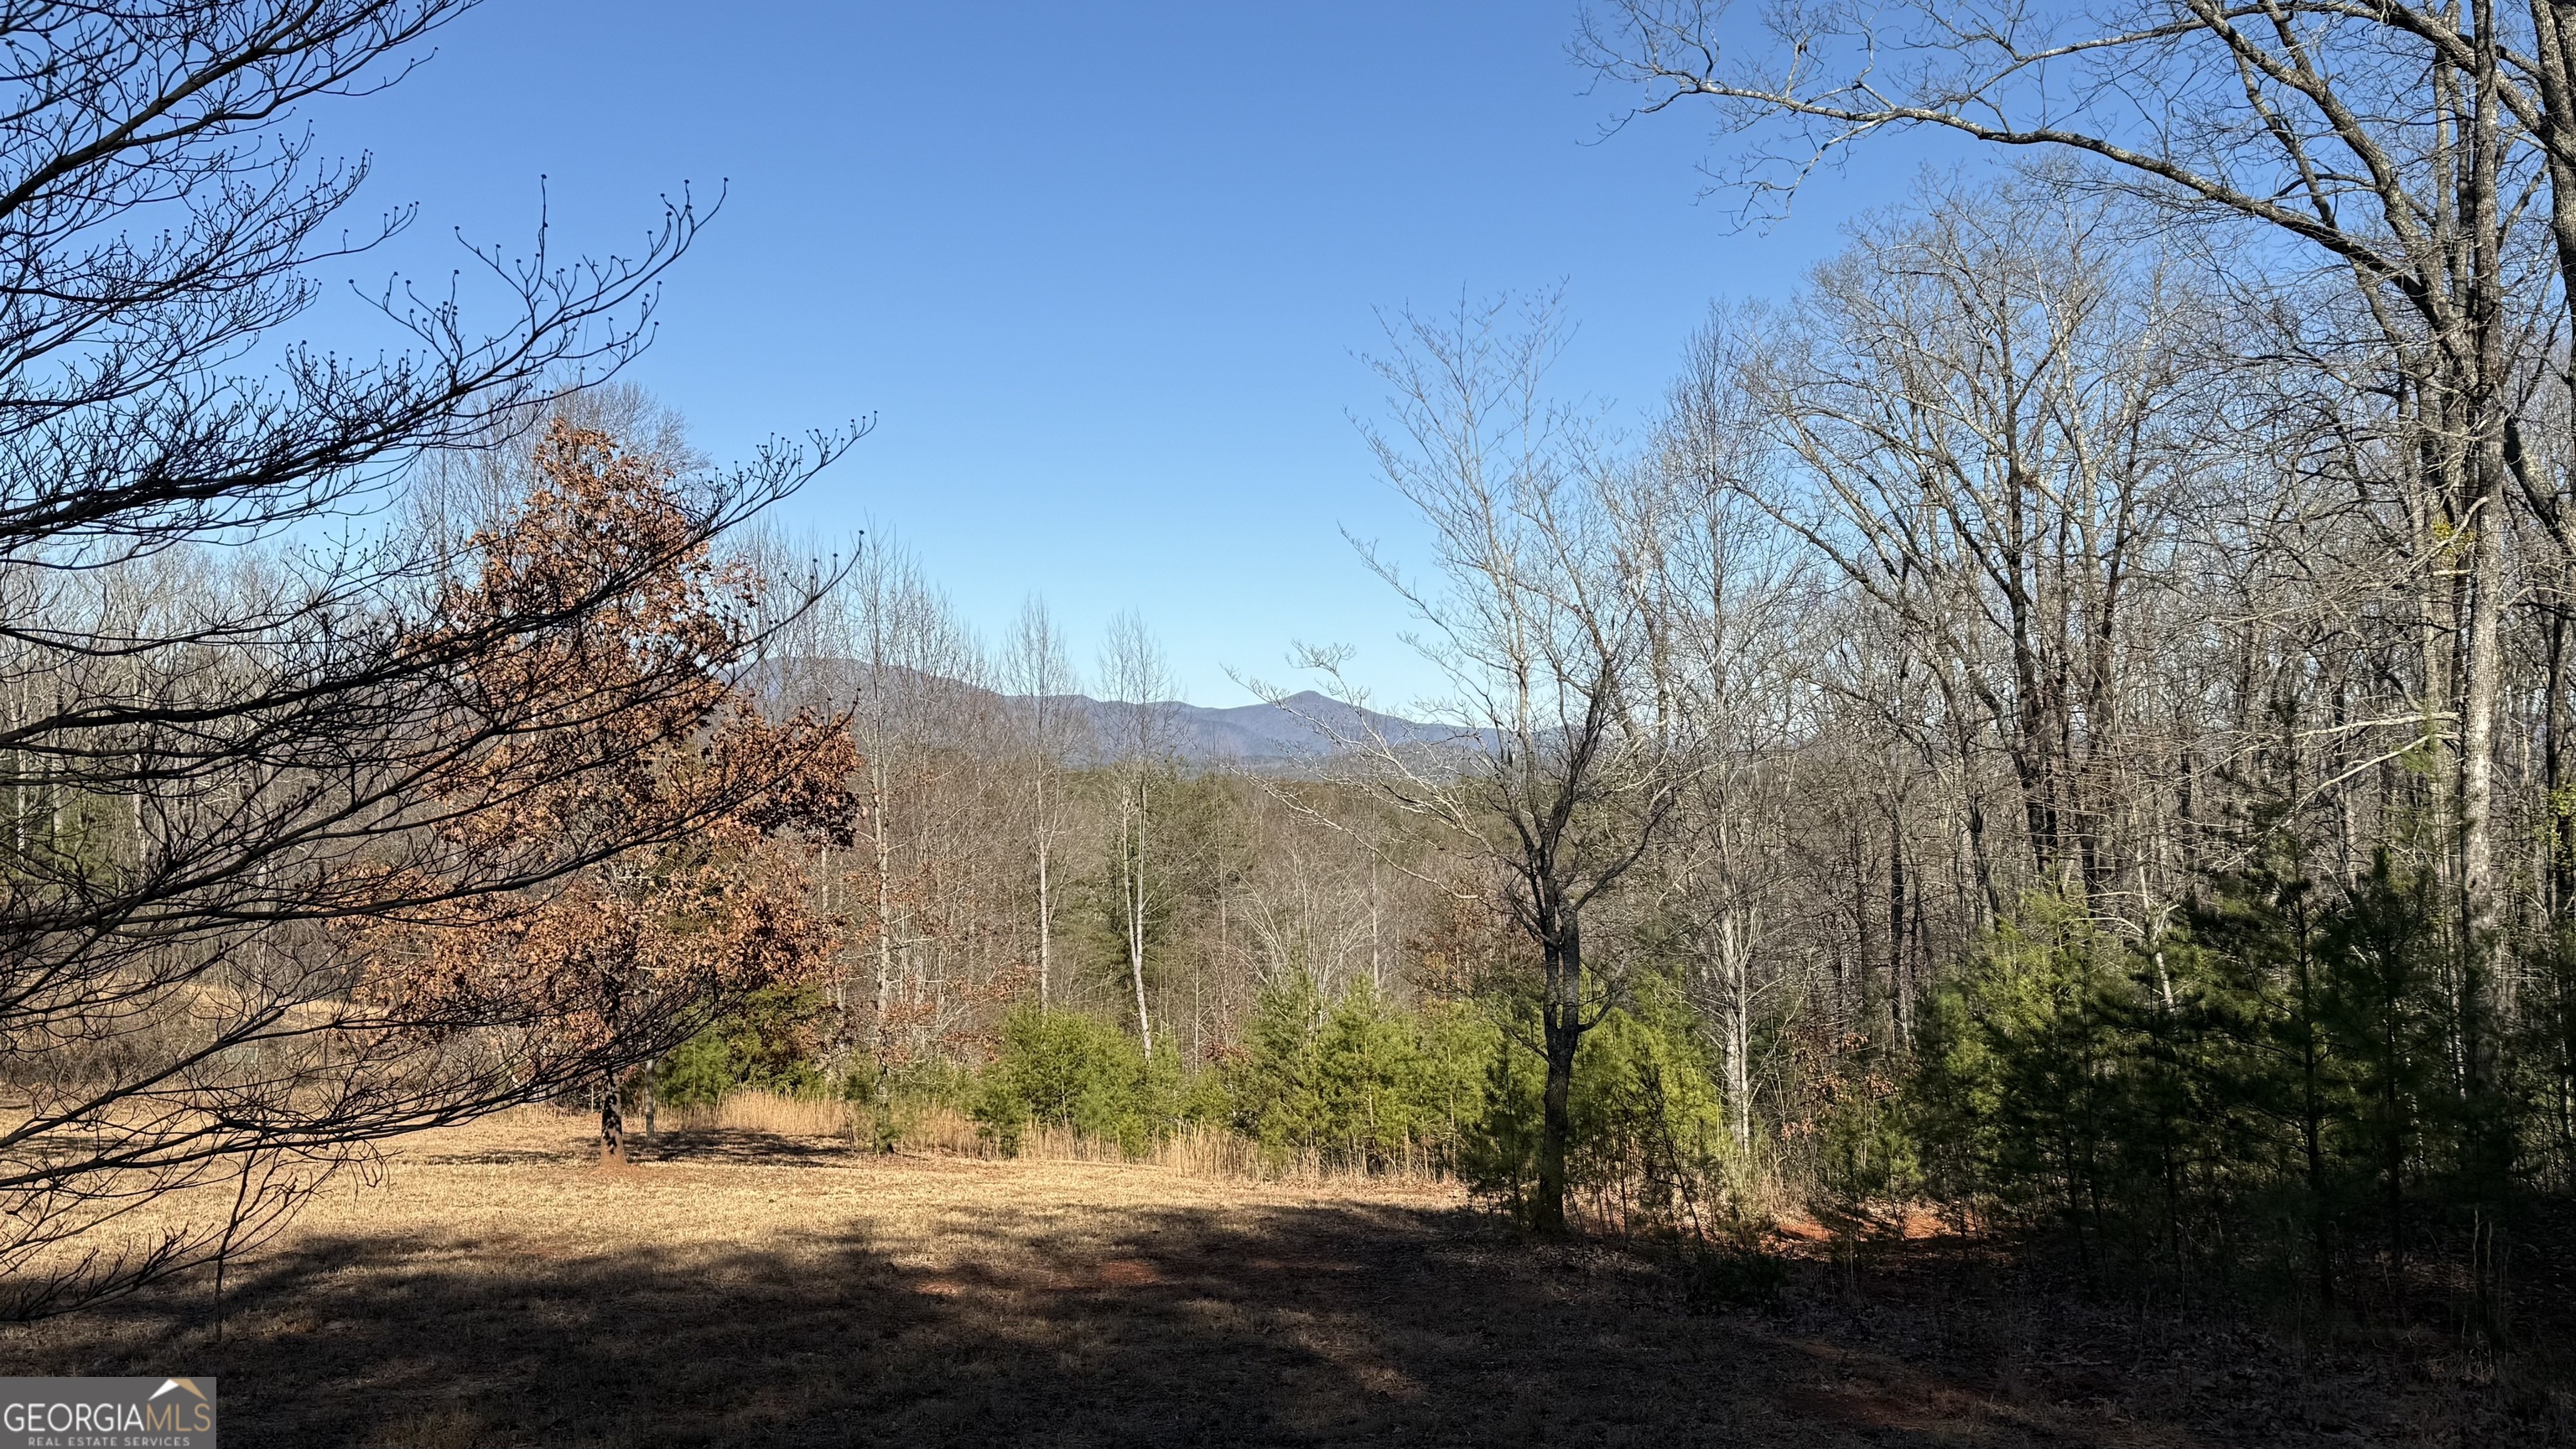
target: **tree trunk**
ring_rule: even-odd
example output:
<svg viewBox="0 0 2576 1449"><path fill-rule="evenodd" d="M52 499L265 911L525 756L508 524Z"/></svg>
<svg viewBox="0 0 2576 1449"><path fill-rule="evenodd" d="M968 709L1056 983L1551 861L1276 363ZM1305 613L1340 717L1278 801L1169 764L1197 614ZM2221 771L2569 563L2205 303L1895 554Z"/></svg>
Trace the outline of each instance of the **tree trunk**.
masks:
<svg viewBox="0 0 2576 1449"><path fill-rule="evenodd" d="M2545 693L2542 705L2544 739L2543 770L2550 832L2547 870L2549 910L2552 924L2563 924L2576 916L2576 829L2576 811L2571 811L2564 793L2567 718L2564 703L2566 691L2565 665L2567 613L2552 604L2547 636L2547 661Z"/></svg>
<svg viewBox="0 0 2576 1449"><path fill-rule="evenodd" d="M2500 704L2502 661L2500 616L2503 610L2502 493L2496 481L2485 485L2474 532L2470 637L2463 704L2460 816L2461 897L2465 954L2460 975L2459 1012L2464 1086L2474 1094L2484 1079L2485 990L2497 978L2504 944L2498 914L2492 834L2495 718Z"/></svg>
<svg viewBox="0 0 2576 1449"><path fill-rule="evenodd" d="M1570 1091L1576 1054L1583 1030L1581 996L1581 953L1578 923L1568 919L1543 942L1544 961L1543 1034L1547 1073L1543 1093L1543 1125L1536 1196L1532 1206L1532 1226L1543 1235L1563 1235L1569 1230L1566 1208L1571 1130Z"/></svg>
<svg viewBox="0 0 2576 1449"><path fill-rule="evenodd" d="M1149 1063L1153 1054L1153 1037L1148 1009L1144 974L1145 916L1145 832L1148 804L1147 787L1139 781L1129 898L1129 961L1142 1049Z"/></svg>
<svg viewBox="0 0 2576 1449"><path fill-rule="evenodd" d="M1721 1030L1724 1058L1723 1072L1727 1121L1737 1152L1749 1162L1752 1145L1752 1120L1750 1070L1750 1019L1752 1012L1750 974L1750 922L1740 925L1736 914L1730 911L1720 923L1721 983Z"/></svg>
<svg viewBox="0 0 2576 1449"><path fill-rule="evenodd" d="M1904 859L1905 844L1901 804L1891 803L1889 817L1887 890L1887 975L1891 1032L1890 1050L1905 1051L1909 1044L1911 1012L1905 970L1907 943L1907 884Z"/></svg>
<svg viewBox="0 0 2576 1449"><path fill-rule="evenodd" d="M1041 833L1037 849L1038 925L1038 981L1041 1010L1051 1006L1051 976L1052 903L1050 893L1049 854L1047 838Z"/></svg>
<svg viewBox="0 0 2576 1449"><path fill-rule="evenodd" d="M891 842L886 817L888 787L875 761L871 760L871 819L876 870L877 946L873 1056L877 1084L881 1091L891 1070L894 1045L891 1028L895 974L893 952L895 922L891 872Z"/></svg>
<svg viewBox="0 0 2576 1449"><path fill-rule="evenodd" d="M2461 975L2460 1011L2464 1086L2473 1096L2482 1089L2485 991L2501 974L2503 948L2492 835L2495 728L2501 697L2505 514L2507 374L2499 184L2500 150L2494 0L2476 0L2472 7L2478 42L2469 171L2474 265L2470 314L2475 346L2475 453L2470 479L2474 487L2470 635L2462 733L2462 886L2467 955Z"/></svg>
<svg viewBox="0 0 2576 1449"><path fill-rule="evenodd" d="M621 1162L625 1159L624 1126L618 1083L612 1080L607 1083L602 1097L600 1134L602 1163Z"/></svg>

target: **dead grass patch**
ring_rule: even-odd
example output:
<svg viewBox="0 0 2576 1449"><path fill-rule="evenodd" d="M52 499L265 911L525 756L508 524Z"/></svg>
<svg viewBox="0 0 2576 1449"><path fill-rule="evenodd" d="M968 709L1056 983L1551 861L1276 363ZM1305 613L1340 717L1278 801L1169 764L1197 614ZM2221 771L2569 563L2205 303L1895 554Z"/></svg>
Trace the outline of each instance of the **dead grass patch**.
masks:
<svg viewBox="0 0 2576 1449"><path fill-rule="evenodd" d="M663 1133L622 1170L599 1171L587 1120L529 1111L403 1144L375 1184L344 1183L259 1260L239 1265L220 1308L202 1280L0 1337L15 1373L207 1371L219 1375L236 1442L265 1449L421 1449L580 1446L1568 1444L2137 1446L2411 1444L2447 1424L2451 1442L2510 1444L2512 1423L2464 1419L2459 1396L2345 1379L2287 1398L2280 1377L2226 1378L2245 1342L2117 1357L2118 1325L2035 1307L2016 1316L1894 1279L1856 1299L1821 1272L1794 1290L1782 1316L1693 1314L1661 1267L1603 1245L1535 1245L1464 1209L1454 1187L1396 1181L1237 1179L1153 1164L877 1152L720 1121ZM2335 1416L2303 1421L2295 1404L2328 1402Z"/></svg>
<svg viewBox="0 0 2576 1449"><path fill-rule="evenodd" d="M1449 1177L1427 1154L1398 1155L1367 1172L1329 1161L1316 1151L1273 1151L1230 1132L1191 1123L1136 1154L1115 1141L1085 1135L1064 1127L1038 1128L1025 1133L1013 1160L1147 1165L1190 1176L1235 1181L1393 1181L1427 1185L1445 1184ZM662 1117L678 1133L743 1133L854 1145L874 1139L877 1127L870 1107L836 1099L804 1098L742 1090L713 1105L669 1110ZM900 1108L894 1123L900 1151L988 1158L1003 1156L965 1114L940 1106Z"/></svg>

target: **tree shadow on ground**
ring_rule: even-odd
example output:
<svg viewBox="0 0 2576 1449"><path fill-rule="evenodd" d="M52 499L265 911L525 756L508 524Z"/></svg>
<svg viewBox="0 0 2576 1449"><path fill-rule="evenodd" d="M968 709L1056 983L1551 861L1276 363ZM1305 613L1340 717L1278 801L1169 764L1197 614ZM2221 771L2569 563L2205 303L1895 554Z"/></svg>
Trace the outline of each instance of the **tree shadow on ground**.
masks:
<svg viewBox="0 0 2576 1449"><path fill-rule="evenodd" d="M630 1160L636 1163L666 1161L765 1166L846 1165L853 1150L846 1141L834 1138L789 1138L755 1130L723 1128L664 1129L649 1138L639 1133L628 1138L626 1149ZM588 1166L600 1158L596 1139L584 1138L557 1146L511 1148L486 1146L457 1150L415 1152L409 1159L423 1166Z"/></svg>
<svg viewBox="0 0 2576 1449"><path fill-rule="evenodd" d="M582 1258L515 1256L508 1242L352 1236L307 1240L236 1279L220 1341L203 1283L88 1314L74 1334L47 1333L17 1372L163 1372L173 1362L222 1376L228 1442L260 1449L445 1449L449 1446L1594 1444L1599 1445L2163 1445L2221 1442L2119 1394L2117 1371L2068 1398L1998 1393L1991 1378L1869 1342L1894 1324L1820 1333L1755 1314L1692 1315L1669 1275L1631 1253L1518 1243L1488 1221L1451 1211L1356 1203L1232 1210L1141 1208L1102 1228L1000 1206L948 1214L937 1267L901 1245L842 1231L741 1246L635 1249ZM2357 1443L2341 1435L2267 1434L2252 1443Z"/></svg>
<svg viewBox="0 0 2576 1449"><path fill-rule="evenodd" d="M629 1137L626 1148L634 1162L657 1161L754 1164L766 1167L848 1164L854 1149L845 1139L827 1137L791 1138L754 1130L723 1128L666 1129L652 1137ZM583 1160L596 1155L594 1147L585 1144Z"/></svg>

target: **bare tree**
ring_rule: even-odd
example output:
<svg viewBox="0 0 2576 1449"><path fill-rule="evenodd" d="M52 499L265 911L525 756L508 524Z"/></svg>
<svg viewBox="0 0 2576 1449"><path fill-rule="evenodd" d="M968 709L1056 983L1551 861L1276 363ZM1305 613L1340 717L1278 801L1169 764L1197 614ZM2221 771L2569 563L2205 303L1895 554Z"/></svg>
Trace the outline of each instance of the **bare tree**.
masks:
<svg viewBox="0 0 2576 1449"><path fill-rule="evenodd" d="M1109 745L1117 779L1113 870L1119 895L1120 927L1140 1038L1150 1060L1154 1041L1147 992L1147 942L1154 925L1149 875L1160 863L1148 858L1157 792L1172 772L1176 748L1168 706L1178 691L1160 646L1140 616L1129 610L1113 618L1101 652L1100 675L1105 693L1117 706Z"/></svg>
<svg viewBox="0 0 2576 1449"><path fill-rule="evenodd" d="M1727 1122L1739 1158L1749 1169L1756 1146L1755 1028L1791 982L1780 961L1793 856L1785 837L1795 818L1793 755L1814 740L1798 658L1805 585L1775 526L1742 492L1760 456L1761 420L1728 371L1719 332L1702 332L1669 396L1649 455L1628 489L1608 495L1623 550L1641 594L1653 677L1696 757L1678 772L1673 817L1653 858L1662 914L1693 960L1693 1003L1713 1025Z"/></svg>
<svg viewBox="0 0 2576 1449"><path fill-rule="evenodd" d="M1746 495L1828 562L1890 622L1903 661L1928 673L1947 709L2009 758L2020 798L2025 855L2046 887L2101 898L2126 874L2108 829L2117 808L2107 765L2127 746L2123 683L2133 672L2133 622L2171 572L2178 523L2199 463L2203 341L2186 322L2207 310L2153 265L2122 253L2100 208L2010 186L1981 198L1934 197L1921 218L1863 230L1846 256L1820 271L1803 307L1755 340L1736 366L1781 454L1743 477Z"/></svg>
<svg viewBox="0 0 2576 1449"><path fill-rule="evenodd" d="M2457 707L2427 721L2456 743L2450 829L2461 940L2492 978L2503 954L2494 815L2507 575L2504 555L2520 339L2564 331L2576 293L2576 75L2559 11L2540 3L2516 17L2491 3L2231 6L2192 0L2050 16L2015 5L1777 5L1735 45L1727 5L1706 0L1612 0L1586 15L1578 50L1606 74L1643 87L1645 113L1697 98L1715 104L1728 130L1748 138L1725 178L1757 197L1790 191L1832 153L1882 133L1925 128L1991 144L2063 150L2100 168L2083 173L2195 220L2240 227L2305 246L2345 269L2391 351L2421 442L2431 527L2465 563ZM2544 249L2517 244L2536 202L2551 239Z"/></svg>
<svg viewBox="0 0 2576 1449"><path fill-rule="evenodd" d="M1586 959L1582 922L1643 856L1675 800L1676 720L1652 682L1643 603L1599 496L1612 482L1595 472L1575 418L1546 399L1543 379L1564 338L1551 300L1531 307L1517 328L1505 298L1433 320L1406 314L1387 323L1391 352L1373 363L1389 388L1389 425L1368 435L1385 475L1431 526L1437 571L1419 580L1367 546L1362 553L1423 622L1414 642L1454 692L1424 706L1459 730L1454 747L1437 751L1388 737L1339 673L1339 651L1308 652L1349 710L1316 717L1389 800L1454 832L1494 874L1500 907L1541 953L1538 1048L1547 1067L1532 1219L1542 1231L1564 1232L1572 1077L1579 1042L1616 1002L1617 963Z"/></svg>
<svg viewBox="0 0 2576 1449"><path fill-rule="evenodd" d="M1007 648L1002 675L1013 695L1012 712L1025 774L1027 835L1033 860L1035 892L1034 951L1041 1006L1052 1003L1055 985L1054 948L1060 877L1059 849L1068 831L1067 773L1084 748L1089 725L1076 697L1080 686L1063 638L1040 599L1025 601Z"/></svg>
<svg viewBox="0 0 2576 1449"><path fill-rule="evenodd" d="M941 815L975 772L972 760L990 747L994 711L981 650L910 555L889 539L870 539L855 564L814 611L806 674L842 714L860 753L861 856L843 882L859 886L860 951L867 959L865 1011L855 1011L843 988L846 1020L866 1020L866 1053L880 1090L898 1066L923 1054L931 1042L954 1027L959 1003L945 987L937 957L948 936L942 919L951 901L942 888L964 843L942 827Z"/></svg>

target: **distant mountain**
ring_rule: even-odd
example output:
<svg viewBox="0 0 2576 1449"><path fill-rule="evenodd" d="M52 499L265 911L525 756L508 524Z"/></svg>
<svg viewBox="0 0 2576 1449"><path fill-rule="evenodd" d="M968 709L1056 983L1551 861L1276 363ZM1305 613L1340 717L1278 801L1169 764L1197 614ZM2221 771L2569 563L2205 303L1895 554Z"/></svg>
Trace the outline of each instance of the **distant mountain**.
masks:
<svg viewBox="0 0 2576 1449"><path fill-rule="evenodd" d="M1214 709L1173 701L1150 703L1160 729L1183 759L1200 766L1227 763L1274 765L1317 762L1348 749L1349 742L1379 739L1401 747L1434 747L1473 740L1473 734L1355 707L1313 691L1304 691L1280 701ZM1077 696L1052 696L1088 721L1095 736L1106 742L1127 728L1130 705Z"/></svg>
<svg viewBox="0 0 2576 1449"><path fill-rule="evenodd" d="M1149 703L1157 735L1187 763L1203 767L1233 764L1276 770L1317 763L1348 750L1350 743L1382 740L1401 749L1426 750L1478 741L1486 734L1414 721L1353 706L1306 690L1279 701L1218 708L1168 701ZM866 667L838 658L771 659L748 670L740 682L783 706L804 702L847 706ZM1044 696L1088 724L1097 756L1131 728L1131 705L1078 695ZM890 668L915 690L952 691L957 705L1026 706L1033 697L1000 695L962 682Z"/></svg>

